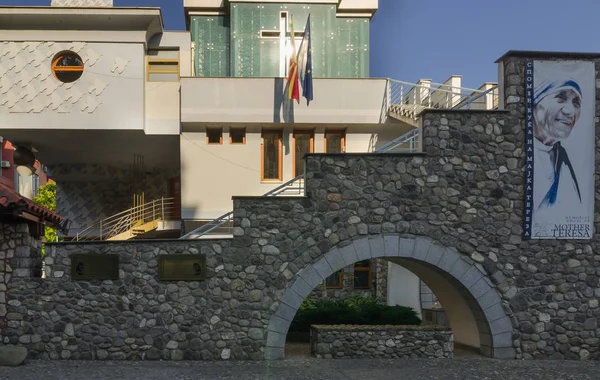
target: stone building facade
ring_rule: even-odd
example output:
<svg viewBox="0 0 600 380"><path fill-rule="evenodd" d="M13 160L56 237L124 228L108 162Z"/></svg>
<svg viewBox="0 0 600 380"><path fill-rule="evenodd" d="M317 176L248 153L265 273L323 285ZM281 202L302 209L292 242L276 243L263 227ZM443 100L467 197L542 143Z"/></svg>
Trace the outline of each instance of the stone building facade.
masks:
<svg viewBox="0 0 600 380"><path fill-rule="evenodd" d="M600 298L598 240L523 240L522 235L525 154L524 61L535 53L510 53L501 59L505 111L427 111L423 116L423 154L311 154L306 157L306 197L234 197L234 237L229 240L73 243L53 244L46 259L47 280L13 275L6 285L6 325L0 337L4 343L27 345L33 357L49 358L148 359L282 359L286 335L298 307L315 287L338 270L365 259L387 259L416 273L429 285L445 308L457 343L478 346L484 356L512 359L598 359L600 355L599 302ZM69 277L72 253L117 253L121 259L119 281L72 281ZM157 255L174 253L206 256L208 279L196 282L157 282ZM554 55L547 58L599 60L599 56ZM17 261L13 270L25 273L30 262Z"/></svg>

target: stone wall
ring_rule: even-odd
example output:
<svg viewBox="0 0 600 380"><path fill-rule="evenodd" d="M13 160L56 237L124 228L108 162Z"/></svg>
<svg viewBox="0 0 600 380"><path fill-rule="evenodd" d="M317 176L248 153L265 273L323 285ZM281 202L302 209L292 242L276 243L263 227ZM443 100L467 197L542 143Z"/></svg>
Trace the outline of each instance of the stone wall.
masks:
<svg viewBox="0 0 600 380"><path fill-rule="evenodd" d="M233 253L231 241L213 240L198 242L179 241L91 243L85 244L55 244L46 249L46 279L32 278L13 278L8 287L8 327L4 332L4 342L28 347L30 358L52 359L165 360L261 359L265 326L268 322L272 300L265 286L265 274L263 268ZM206 256L208 280L196 282L177 282L157 281L157 255L174 253L201 254ZM117 253L120 257L120 279L113 281L71 281L70 255L74 253ZM223 255L227 249L231 254Z"/></svg>
<svg viewBox="0 0 600 380"><path fill-rule="evenodd" d="M454 338L450 328L430 326L426 327L408 326L358 326L346 325L332 326L316 325L311 327L311 353L318 358L330 359L334 358L374 358L378 359L385 358L453 358L454 346Z"/></svg>
<svg viewBox="0 0 600 380"><path fill-rule="evenodd" d="M10 339L8 337L11 333L6 333L7 329L14 328L24 316L21 314L16 313L12 306L19 306L10 297L10 293L13 283L22 279L28 279L35 276L40 277L41 259L40 240L29 235L29 227L27 223L0 223L0 345L4 343L9 343Z"/></svg>
<svg viewBox="0 0 600 380"><path fill-rule="evenodd" d="M523 57L504 58L506 111L427 111L423 116L423 154L308 154L306 166L306 197L234 197L234 236L233 240L70 244L51 245L48 280L15 276L31 270L17 266L7 287L7 327L3 330L4 342L24 344L30 348L33 357L108 358L156 358L251 359L282 357L287 328L302 300L329 274L364 258L385 257L384 237L396 242L394 254L400 255L399 241L415 244L405 262L431 264L455 285L475 316L484 353L498 357L525 359L600 359L600 254L600 236L589 240L522 240L525 154ZM155 257L160 252L205 253L210 273L207 280L194 285L180 282L169 284L156 281ZM122 279L117 281L72 282L67 278L70 252L115 252L122 256ZM600 214L595 214L595 230L600 231ZM445 266L449 251L454 257L450 267ZM450 319L449 305L444 305Z"/></svg>
<svg viewBox="0 0 600 380"><path fill-rule="evenodd" d="M504 176L511 185L504 193L513 205L509 214L502 213L496 216L515 220L509 231L503 229L496 243L504 257L504 272L510 285L516 287L505 294L514 313L515 329L515 344L524 358L546 358L599 359L600 329L598 325L600 289L600 237L598 233L600 229L600 176L595 176L595 190L594 237L590 240L521 240L524 203L525 163L525 60L529 58L541 59L574 60L580 59L594 61L596 68L596 119L595 129L596 147L600 146L600 107L598 85L600 81L600 56L596 55L561 54L543 53L533 57L529 54L512 54L502 59L505 107L517 121L508 128L503 128L502 141L496 143L506 148L504 156L495 159L509 169ZM600 155L597 148L595 158L596 171L600 164ZM513 177L509 182L507 175Z"/></svg>
<svg viewBox="0 0 600 380"><path fill-rule="evenodd" d="M388 301L387 300L388 284L387 282L388 278L388 260L376 259L376 268L374 273L375 283L375 294L378 298L384 302Z"/></svg>
<svg viewBox="0 0 600 380"><path fill-rule="evenodd" d="M235 197L234 202L234 239L228 241L146 242L51 245L49 275L48 280L19 278L9 283L7 310L15 315L4 335L12 343L21 341L31 349L32 357L109 358L160 358L251 359L263 357L263 348L281 343L267 340L273 314L283 304L296 304L283 295L308 265L316 262L330 252L363 238L387 235L428 238L440 245L457 251L483 274L503 298L491 307L498 319L486 321L498 329L518 358L546 358L595 359L599 357L597 319L600 314L598 276L600 261L595 253L597 241L522 241L521 234L523 187L522 133L517 133L518 121L508 112L430 112L425 115L424 155L309 155L307 159L307 197ZM210 278L195 285L185 283L167 284L156 281L153 259L160 252L198 252L207 254ZM122 257L123 280L97 283L68 281L68 255L72 252L118 252ZM189 290L194 299L193 306L181 302ZM36 334L43 340L43 348L32 343ZM471 284L474 296L481 297L477 284ZM292 314L277 314L277 318L294 318ZM181 314L179 307L199 314ZM470 281L471 270L463 275ZM503 315L512 317L507 325ZM151 319L157 325L147 326Z"/></svg>

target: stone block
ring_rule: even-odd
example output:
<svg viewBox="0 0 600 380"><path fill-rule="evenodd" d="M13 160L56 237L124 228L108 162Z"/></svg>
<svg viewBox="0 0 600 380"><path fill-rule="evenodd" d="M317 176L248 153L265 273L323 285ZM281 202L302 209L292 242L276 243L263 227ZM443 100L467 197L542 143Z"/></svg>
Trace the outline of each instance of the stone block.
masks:
<svg viewBox="0 0 600 380"><path fill-rule="evenodd" d="M480 332L479 336L480 340L480 345L483 346L492 346L492 336L488 334L482 333Z"/></svg>
<svg viewBox="0 0 600 380"><path fill-rule="evenodd" d="M487 281L486 282L485 277L481 277L469 290L472 296L476 299L477 299L489 291L491 288Z"/></svg>
<svg viewBox="0 0 600 380"><path fill-rule="evenodd" d="M25 360L27 356L27 350L25 347L17 346L0 346L0 366L11 366L13 367L21 365Z"/></svg>
<svg viewBox="0 0 600 380"><path fill-rule="evenodd" d="M502 348L494 348L493 351L492 357L495 359L504 359L502 360L511 359L515 359L516 355L514 348L510 347L506 347Z"/></svg>
<svg viewBox="0 0 600 380"><path fill-rule="evenodd" d="M446 250L445 247L442 246L434 242L433 242L430 247L427 256L425 257L425 261L437 267L444 254Z"/></svg>
<svg viewBox="0 0 600 380"><path fill-rule="evenodd" d="M513 347L512 331L511 331L499 334L493 336L493 347L497 348L508 347Z"/></svg>
<svg viewBox="0 0 600 380"><path fill-rule="evenodd" d="M297 310L303 302L304 298L303 298L294 291L290 289L288 289L285 293L283 297L282 302L290 306L292 309Z"/></svg>
<svg viewBox="0 0 600 380"><path fill-rule="evenodd" d="M15 249L15 257L22 258L26 258L30 257L31 253L31 248L26 246L20 246Z"/></svg>
<svg viewBox="0 0 600 380"><path fill-rule="evenodd" d="M476 266L473 265L460 279L460 282L468 289L469 289L477 283L483 276L483 275Z"/></svg>
<svg viewBox="0 0 600 380"><path fill-rule="evenodd" d="M343 259L342 258L340 251L338 249L334 249L326 254L325 258L329 264L333 272L335 272L345 267L346 265Z"/></svg>
<svg viewBox="0 0 600 380"><path fill-rule="evenodd" d="M385 256L388 257L396 257L398 256L399 248L399 236L393 235L388 235L384 236L384 248Z"/></svg>
<svg viewBox="0 0 600 380"><path fill-rule="evenodd" d="M267 347L279 347L283 348L285 346L286 334L279 333L274 331L268 331L267 338Z"/></svg>
<svg viewBox="0 0 600 380"><path fill-rule="evenodd" d="M417 238L415 243L414 252L412 256L414 259L423 261L426 257L429 251L432 242L430 239L426 238Z"/></svg>
<svg viewBox="0 0 600 380"><path fill-rule="evenodd" d="M474 266L473 266L462 259L457 259L449 272L455 279L460 280L469 269L474 268Z"/></svg>
<svg viewBox="0 0 600 380"><path fill-rule="evenodd" d="M31 270L27 268L16 268L18 269L14 269L13 274L16 277L23 278L30 277L31 275Z"/></svg>
<svg viewBox="0 0 600 380"><path fill-rule="evenodd" d="M280 303L280 304L277 311L275 315L285 320L289 321L293 321L294 318L297 310L284 303Z"/></svg>
<svg viewBox="0 0 600 380"><path fill-rule="evenodd" d="M267 360L279 360L284 358L284 348L282 347L265 347L264 354L264 359Z"/></svg>
<svg viewBox="0 0 600 380"><path fill-rule="evenodd" d="M318 273L315 269L312 264L310 264L304 268L299 274L299 276L303 278L311 289L313 289L324 280Z"/></svg>
<svg viewBox="0 0 600 380"><path fill-rule="evenodd" d="M497 292L495 288L491 288L488 292L478 298L477 297L477 301L484 312L488 309L497 304L500 304L501 300L501 299Z"/></svg>
<svg viewBox="0 0 600 380"><path fill-rule="evenodd" d="M359 261L364 260L371 259L372 257L368 238L357 239L353 244Z"/></svg>
<svg viewBox="0 0 600 380"><path fill-rule="evenodd" d="M489 346L483 346L483 344L480 348L480 355L487 357L492 357L493 353L493 349Z"/></svg>
<svg viewBox="0 0 600 380"><path fill-rule="evenodd" d="M283 334L287 334L291 321L286 320L279 317L275 315L273 315L270 320L268 327L268 330Z"/></svg>
<svg viewBox="0 0 600 380"><path fill-rule="evenodd" d="M314 266L313 267L320 276L325 279L326 278L333 274L334 272L328 262L325 258L322 258L312 265Z"/></svg>
<svg viewBox="0 0 600 380"><path fill-rule="evenodd" d="M352 244L339 248L340 253L346 265L351 265L359 261L355 248L353 244Z"/></svg>
<svg viewBox="0 0 600 380"><path fill-rule="evenodd" d="M441 269L447 272L449 272L455 263L459 258L459 257L458 253L454 250L449 248L450 249L445 250L445 251L437 266Z"/></svg>
<svg viewBox="0 0 600 380"><path fill-rule="evenodd" d="M313 288L308 284L307 284L305 280L300 277L297 277L295 282L292 285L290 289L297 293L300 297L305 298L312 292Z"/></svg>
<svg viewBox="0 0 600 380"><path fill-rule="evenodd" d="M369 245L370 247L371 257L381 257L385 255L384 242L383 238L380 236L375 236L377 237L373 237L369 238Z"/></svg>
<svg viewBox="0 0 600 380"><path fill-rule="evenodd" d="M488 322L492 322L496 320L506 316L504 309L499 299L498 298L498 303L497 303L490 307L484 310L484 314L486 319Z"/></svg>
<svg viewBox="0 0 600 380"><path fill-rule="evenodd" d="M513 329L512 324L509 318L508 317L504 317L497 320L493 321L489 323L491 332L494 336L498 334L504 333L510 331L511 333Z"/></svg>

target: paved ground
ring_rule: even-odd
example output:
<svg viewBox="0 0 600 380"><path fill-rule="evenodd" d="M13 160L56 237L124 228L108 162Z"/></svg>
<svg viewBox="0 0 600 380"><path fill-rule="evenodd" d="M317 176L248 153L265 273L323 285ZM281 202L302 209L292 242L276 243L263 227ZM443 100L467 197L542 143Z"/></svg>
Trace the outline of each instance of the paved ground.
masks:
<svg viewBox="0 0 600 380"><path fill-rule="evenodd" d="M282 361L266 362L106 362L58 361L31 361L20 367L14 368L0 367L0 380L117 380L121 379L132 380L136 379L147 380L199 380L203 379L256 380L296 379L301 380L384 380L397 379L482 380L507 379L548 380L554 379L567 380L600 379L600 365L596 362L554 361L500 361L472 357L453 359L442 359L433 361L419 360L319 360L298 357Z"/></svg>

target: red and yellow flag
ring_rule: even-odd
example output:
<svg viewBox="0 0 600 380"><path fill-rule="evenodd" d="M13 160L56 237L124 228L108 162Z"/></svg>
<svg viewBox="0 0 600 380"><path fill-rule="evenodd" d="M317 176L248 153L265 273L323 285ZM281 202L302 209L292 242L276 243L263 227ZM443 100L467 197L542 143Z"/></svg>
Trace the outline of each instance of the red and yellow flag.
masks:
<svg viewBox="0 0 600 380"><path fill-rule="evenodd" d="M299 104L300 100L299 79L298 74L297 55L295 43L295 35L293 23L293 16L290 16L291 38L291 44L292 50L289 63L289 72L287 80L288 90L288 99L296 99Z"/></svg>

